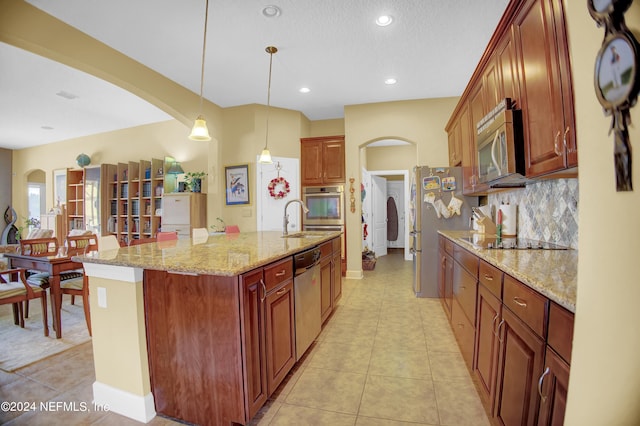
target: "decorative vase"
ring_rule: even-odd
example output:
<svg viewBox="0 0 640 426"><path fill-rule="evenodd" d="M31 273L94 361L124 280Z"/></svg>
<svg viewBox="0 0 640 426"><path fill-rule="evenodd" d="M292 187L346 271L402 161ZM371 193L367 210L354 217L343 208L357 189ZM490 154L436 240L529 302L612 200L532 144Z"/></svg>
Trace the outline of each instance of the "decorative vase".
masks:
<svg viewBox="0 0 640 426"><path fill-rule="evenodd" d="M192 192L200 193L201 191L201 179L197 178L195 178L192 180L192 184L191 188Z"/></svg>

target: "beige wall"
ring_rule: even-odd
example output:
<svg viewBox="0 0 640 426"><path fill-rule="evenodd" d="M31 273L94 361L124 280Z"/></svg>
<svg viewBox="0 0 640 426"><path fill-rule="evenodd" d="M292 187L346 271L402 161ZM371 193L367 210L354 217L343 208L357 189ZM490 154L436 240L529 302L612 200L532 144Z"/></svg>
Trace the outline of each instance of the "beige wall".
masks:
<svg viewBox="0 0 640 426"><path fill-rule="evenodd" d="M640 106L630 110L633 125L630 129L630 137L635 156L633 171L635 191L618 193L615 189L613 158L613 137L607 134L612 118L605 117L594 93L593 74L596 55L602 43L604 30L598 27L588 14L585 2L571 0L565 2L567 10L574 82L579 160L580 207L578 284L575 329L566 421L565 425L640 425L640 365L638 361L640 353L640 310L637 305L640 298L640 218L640 165L637 149L640 143ZM638 38L640 32L640 3L636 1L626 13L626 21Z"/></svg>
<svg viewBox="0 0 640 426"><path fill-rule="evenodd" d="M371 142L382 139L398 139L410 142L415 146L414 164L448 164L448 139L444 128L459 98L458 97L416 100L345 106L346 177L354 179L354 188L360 188L361 168L366 164L367 168L372 168L366 158L361 158L362 147ZM346 226L349 237L347 243L347 277L358 277L362 275L361 262L361 202L357 196L355 212L347 212Z"/></svg>
<svg viewBox="0 0 640 426"><path fill-rule="evenodd" d="M416 146L412 144L410 145L384 147L369 147L365 148L366 159L360 158L367 161L361 163L363 167L370 171L385 170L411 170L416 165Z"/></svg>

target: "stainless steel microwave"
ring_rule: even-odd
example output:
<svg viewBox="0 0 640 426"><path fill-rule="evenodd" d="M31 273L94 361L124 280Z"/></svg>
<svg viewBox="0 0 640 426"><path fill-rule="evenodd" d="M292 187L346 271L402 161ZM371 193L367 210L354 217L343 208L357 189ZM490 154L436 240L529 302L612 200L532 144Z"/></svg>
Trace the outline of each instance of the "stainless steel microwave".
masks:
<svg viewBox="0 0 640 426"><path fill-rule="evenodd" d="M520 114L518 110L504 109L493 116L478 123L477 130L477 170L479 182L488 184L492 187L523 186L526 182L524 163L524 152Z"/></svg>

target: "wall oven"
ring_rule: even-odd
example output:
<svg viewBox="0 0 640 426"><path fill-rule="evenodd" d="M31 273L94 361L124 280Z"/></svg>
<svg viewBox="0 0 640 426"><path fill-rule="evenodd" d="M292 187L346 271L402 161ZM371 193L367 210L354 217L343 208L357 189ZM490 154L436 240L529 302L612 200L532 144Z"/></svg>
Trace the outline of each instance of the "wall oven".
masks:
<svg viewBox="0 0 640 426"><path fill-rule="evenodd" d="M303 226L340 226L344 225L344 190L342 185L334 186L308 187L303 188L303 200L309 211L304 215Z"/></svg>

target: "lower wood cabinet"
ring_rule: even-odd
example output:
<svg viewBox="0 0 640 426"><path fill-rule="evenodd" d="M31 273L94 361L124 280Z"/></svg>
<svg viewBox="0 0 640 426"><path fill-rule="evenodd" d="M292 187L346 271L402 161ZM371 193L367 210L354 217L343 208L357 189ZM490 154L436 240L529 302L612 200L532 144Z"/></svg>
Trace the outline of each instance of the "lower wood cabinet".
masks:
<svg viewBox="0 0 640 426"><path fill-rule="evenodd" d="M245 403L248 419L253 417L266 401L268 397L266 363L266 343L265 308L264 303L266 295L266 288L263 278L263 271L260 269L244 274L240 277L242 293L241 306L241 316L243 328L244 366Z"/></svg>
<svg viewBox="0 0 640 426"><path fill-rule="evenodd" d="M539 395L541 399L538 423L539 426L562 426L564 423L570 367L554 350L547 346L545 357L545 369L538 382Z"/></svg>
<svg viewBox="0 0 640 426"><path fill-rule="evenodd" d="M495 402L497 369L498 365L499 341L497 331L497 326L500 322L502 318L502 302L483 285L481 283L478 290L475 357L475 374L483 403L491 410Z"/></svg>
<svg viewBox="0 0 640 426"><path fill-rule="evenodd" d="M320 264L321 288L321 314L323 323L329 318L342 294L342 269L341 246L340 238L336 238L324 243L320 246L321 254Z"/></svg>
<svg viewBox="0 0 640 426"><path fill-rule="evenodd" d="M503 309L503 317L499 330L499 338L501 342L498 357L496 393L494 408L494 416L499 423L505 425L534 425L537 418L539 399L537 391L537 385L544 361L545 343L541 337L537 335L521 320L508 309Z"/></svg>
<svg viewBox="0 0 640 426"><path fill-rule="evenodd" d="M275 289L268 293L265 300L266 308L267 385L267 391L269 395L273 393L284 379L295 363L295 328L294 305L293 280L288 279Z"/></svg>
<svg viewBox="0 0 640 426"><path fill-rule="evenodd" d="M183 274L163 271L145 270L144 297L151 383L157 413L195 424L247 424L256 414L286 376L295 363L295 335L293 262L291 256L281 260L238 276L218 276Z"/></svg>
<svg viewBox="0 0 640 426"><path fill-rule="evenodd" d="M476 378L476 387L487 412L493 424L506 425L562 425L564 420L573 334L574 314L474 254L454 244L452 258L447 251L445 241L439 241L440 254L439 295L464 359ZM448 288L453 288L453 297L449 292Z"/></svg>

